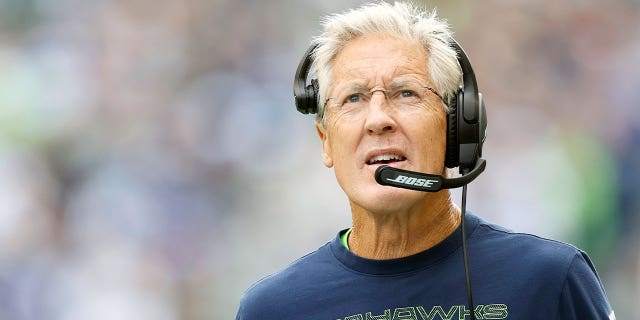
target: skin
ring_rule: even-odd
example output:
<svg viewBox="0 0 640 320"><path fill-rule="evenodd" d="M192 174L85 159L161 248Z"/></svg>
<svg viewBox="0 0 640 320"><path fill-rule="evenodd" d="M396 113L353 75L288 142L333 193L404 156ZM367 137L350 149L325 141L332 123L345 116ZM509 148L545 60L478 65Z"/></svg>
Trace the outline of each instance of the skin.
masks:
<svg viewBox="0 0 640 320"><path fill-rule="evenodd" d="M349 199L352 213L353 228L348 240L351 251L359 256L372 259L392 259L412 255L432 247L446 238L457 228L460 222L460 211L450 199L450 194L446 189L434 194L379 185L375 180L374 173L379 164L370 165L365 162L373 155L381 153L401 153L407 160L390 163L394 167L427 173L442 174L444 170L444 158L446 147L446 114L438 97L433 94L423 93L428 96L422 103L412 106L397 107L389 103L382 92L375 92L367 108L359 110L340 109L335 103L328 104L325 111L326 125L317 124L317 131L322 142L322 154L324 165L334 169L337 180ZM357 83L368 90L385 89L401 80L418 81L425 86L433 87L428 68L428 52L421 44L383 34L372 34L353 39L335 56L329 96L334 96Z"/></svg>

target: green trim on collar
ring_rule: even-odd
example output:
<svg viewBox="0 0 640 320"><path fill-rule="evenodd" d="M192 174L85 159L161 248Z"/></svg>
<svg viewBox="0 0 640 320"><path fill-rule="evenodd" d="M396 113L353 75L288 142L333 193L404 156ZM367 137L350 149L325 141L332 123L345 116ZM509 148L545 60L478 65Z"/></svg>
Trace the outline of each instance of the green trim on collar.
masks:
<svg viewBox="0 0 640 320"><path fill-rule="evenodd" d="M349 248L348 241L348 237L352 230L352 228L349 228L348 230L341 235L340 239L343 246L348 250L350 250Z"/></svg>

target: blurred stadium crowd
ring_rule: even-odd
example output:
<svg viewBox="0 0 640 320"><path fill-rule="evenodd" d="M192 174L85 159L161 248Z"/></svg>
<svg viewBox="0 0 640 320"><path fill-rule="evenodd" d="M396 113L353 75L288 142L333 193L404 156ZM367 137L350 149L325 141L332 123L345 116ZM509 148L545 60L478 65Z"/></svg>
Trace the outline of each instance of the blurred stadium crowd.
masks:
<svg viewBox="0 0 640 320"><path fill-rule="evenodd" d="M330 170L323 167L312 119L296 113L291 92L294 70L311 37L320 33L320 17L358 5L361 1L103 0L0 0L0 319L184 320L233 318L241 293L253 282L323 244L351 222L348 206ZM634 310L640 294L640 1L445 0L424 2L448 19L472 61L488 108L487 172L470 186L469 208L478 215L511 228L574 243L589 252L598 269L619 319L640 319Z"/></svg>

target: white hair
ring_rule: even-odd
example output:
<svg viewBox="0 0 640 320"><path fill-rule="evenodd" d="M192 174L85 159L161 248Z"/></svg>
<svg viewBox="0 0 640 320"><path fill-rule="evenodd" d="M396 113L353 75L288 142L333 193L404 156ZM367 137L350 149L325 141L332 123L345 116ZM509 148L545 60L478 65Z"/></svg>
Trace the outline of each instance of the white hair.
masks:
<svg viewBox="0 0 640 320"><path fill-rule="evenodd" d="M461 74L456 52L450 45L453 37L446 20L436 18L436 9L430 12L416 7L408 3L396 2L392 5L388 3L382 3L368 4L341 14L336 14L325 17L323 21L324 32L312 42L317 46L313 53L313 63L310 71L316 74L319 87L317 122L324 124L324 101L326 101L333 67L333 60L342 48L351 40L367 34L382 33L423 44L429 54L427 63L431 78L437 91L441 94L446 102L456 93L461 81ZM443 101L443 107L447 110L447 106Z"/></svg>

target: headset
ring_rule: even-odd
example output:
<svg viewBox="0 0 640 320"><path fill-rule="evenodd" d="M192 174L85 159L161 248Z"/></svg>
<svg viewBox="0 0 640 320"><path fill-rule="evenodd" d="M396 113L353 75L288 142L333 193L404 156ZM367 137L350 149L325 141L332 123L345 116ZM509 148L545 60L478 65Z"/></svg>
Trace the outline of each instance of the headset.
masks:
<svg viewBox="0 0 640 320"><path fill-rule="evenodd" d="M462 72L462 84L454 95L449 101L445 102L448 106L445 166L449 168L459 167L459 171L463 176L455 178L447 178L437 175L399 169L384 165L377 168L375 174L375 178L378 184L427 192L435 192L443 189L463 187L461 211L462 246L467 292L467 297L471 320L475 320L474 305L472 296L471 279L467 250L466 231L466 201L467 185L483 172L487 162L481 158L483 145L486 139L487 118L482 94L478 90L475 74L467 56L463 49L452 37L450 44L457 54L457 59ZM318 112L318 98L319 88L317 79L308 79L310 68L313 62L313 55L318 45L315 44L308 48L298 66L294 80L294 94L296 107L298 111L304 114L314 114Z"/></svg>
<svg viewBox="0 0 640 320"><path fill-rule="evenodd" d="M449 168L459 167L460 174L467 174L481 166L484 170L484 160L480 159L482 155L482 148L486 138L487 120L483 97L478 90L475 74L464 49L452 38L450 45L456 50L458 62L461 68L463 84L459 88L456 94L447 103L449 111L447 117L447 144L445 156L445 165ZM298 111L304 114L316 114L318 110L318 97L319 89L317 79L308 79L311 66L313 62L313 55L318 45L314 44L307 49L297 68L294 80L294 92L295 104Z"/></svg>

